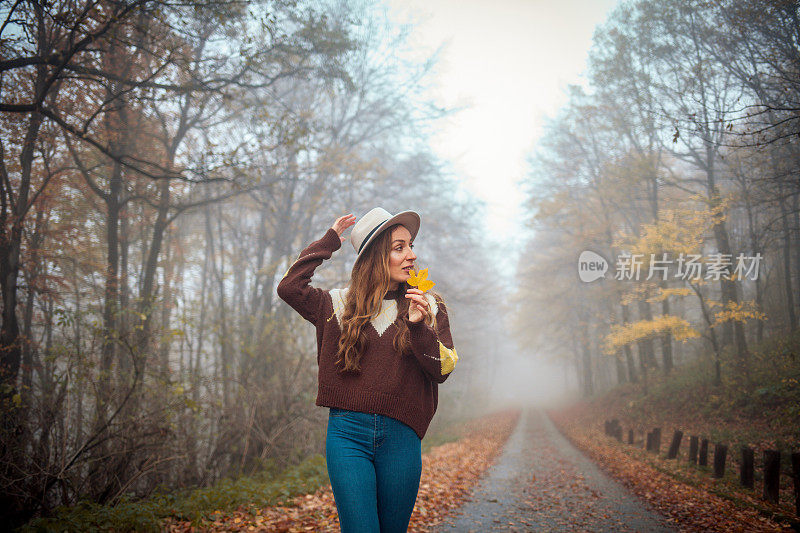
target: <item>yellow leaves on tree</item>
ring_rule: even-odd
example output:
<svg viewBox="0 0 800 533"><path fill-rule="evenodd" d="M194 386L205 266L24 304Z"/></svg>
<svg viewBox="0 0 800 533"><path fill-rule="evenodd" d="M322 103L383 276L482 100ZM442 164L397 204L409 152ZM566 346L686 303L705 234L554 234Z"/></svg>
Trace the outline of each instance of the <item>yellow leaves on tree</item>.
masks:
<svg viewBox="0 0 800 533"><path fill-rule="evenodd" d="M701 336L685 319L672 315L662 315L650 320L643 320L631 323L611 326L611 332L604 338L603 351L609 355L613 355L622 347L638 341L659 336L669 332L674 339L684 341L690 338L695 338Z"/></svg>
<svg viewBox="0 0 800 533"><path fill-rule="evenodd" d="M648 299L652 289L651 284L645 283L635 285L622 294L620 301L622 305L629 305L639 300Z"/></svg>
<svg viewBox="0 0 800 533"><path fill-rule="evenodd" d="M759 311L755 303L752 301L738 302L729 301L724 305L714 302L718 306L723 307L715 313L714 320L712 326L713 327L732 321L745 322L752 319L761 320L766 320L766 316L763 312Z"/></svg>
<svg viewBox="0 0 800 533"><path fill-rule="evenodd" d="M428 290L434 286L436 283L427 279L428 272L428 268L425 268L417 273L413 270L410 271L410 276L407 282L410 285L418 288L424 292Z"/></svg>
<svg viewBox="0 0 800 533"><path fill-rule="evenodd" d="M691 289L684 287L676 287L674 288L659 288L658 292L659 293L651 297L647 298L647 302L651 303L655 303L660 302L672 296L687 296L692 292Z"/></svg>
<svg viewBox="0 0 800 533"><path fill-rule="evenodd" d="M700 253L705 239L717 223L724 219L724 213L728 202L722 201L713 207L697 208L689 208L681 207L674 209L666 209L659 212L659 220L651 224L642 224L638 237L627 234L618 239L615 245L628 250L633 254L643 254L646 265L651 253L694 254Z"/></svg>

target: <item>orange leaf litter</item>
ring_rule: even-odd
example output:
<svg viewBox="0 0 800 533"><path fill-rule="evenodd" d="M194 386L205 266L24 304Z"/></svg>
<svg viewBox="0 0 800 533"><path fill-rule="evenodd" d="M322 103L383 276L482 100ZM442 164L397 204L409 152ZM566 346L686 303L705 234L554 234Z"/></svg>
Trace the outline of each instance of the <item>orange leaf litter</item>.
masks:
<svg viewBox="0 0 800 533"><path fill-rule="evenodd" d="M617 443L596 428L587 429L588 423L580 405L550 412L551 419L565 436L610 475L625 484L630 490L651 503L662 514L672 518L681 532L768 532L793 531L790 527L762 516L755 510L736 506L732 502L713 493L713 480L709 479L698 487L683 483L625 452L626 447Z"/></svg>
<svg viewBox="0 0 800 533"><path fill-rule="evenodd" d="M480 418L464 425L462 439L435 447L422 456L423 467L419 490L409 526L408 532L427 532L446 518L453 509L458 508L480 478L493 463L516 425L520 414L520 409L509 409ZM254 513L244 509L222 515L214 521L204 523L200 526L192 526L189 521L180 522L170 518L165 522L165 530L172 533L195 532L250 531L282 533L317 532L336 532L340 530L337 512L329 483L312 494L297 496L287 505L258 509Z"/></svg>

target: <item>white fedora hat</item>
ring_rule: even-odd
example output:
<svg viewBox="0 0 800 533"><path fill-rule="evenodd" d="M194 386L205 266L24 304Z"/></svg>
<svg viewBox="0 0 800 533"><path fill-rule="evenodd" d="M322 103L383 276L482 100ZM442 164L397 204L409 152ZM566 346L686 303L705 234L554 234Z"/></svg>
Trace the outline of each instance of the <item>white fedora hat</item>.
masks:
<svg viewBox="0 0 800 533"><path fill-rule="evenodd" d="M395 224L401 224L408 229L411 234L412 241L415 237L420 227L420 215L413 211L404 211L397 214L393 215L381 207L377 207L370 210L356 222L352 229L350 237L351 242L358 257L377 236L385 229Z"/></svg>

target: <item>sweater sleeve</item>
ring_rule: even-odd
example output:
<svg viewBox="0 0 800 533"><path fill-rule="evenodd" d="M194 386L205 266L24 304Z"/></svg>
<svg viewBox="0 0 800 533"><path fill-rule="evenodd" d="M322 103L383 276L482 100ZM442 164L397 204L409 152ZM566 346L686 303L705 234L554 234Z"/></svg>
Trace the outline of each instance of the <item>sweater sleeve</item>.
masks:
<svg viewBox="0 0 800 533"><path fill-rule="evenodd" d="M325 260L330 258L334 252L341 247L341 239L334 229L330 228L321 239L313 242L301 252L298 258L289 268L277 286L278 296L291 306L305 319L315 324L321 313L326 291L311 286L310 282L315 269Z"/></svg>
<svg viewBox="0 0 800 533"><path fill-rule="evenodd" d="M444 301L437 301L436 322L436 330L422 320L415 323L405 318L409 328L413 353L426 375L437 383L443 383L454 369L458 358L451 335L447 310Z"/></svg>

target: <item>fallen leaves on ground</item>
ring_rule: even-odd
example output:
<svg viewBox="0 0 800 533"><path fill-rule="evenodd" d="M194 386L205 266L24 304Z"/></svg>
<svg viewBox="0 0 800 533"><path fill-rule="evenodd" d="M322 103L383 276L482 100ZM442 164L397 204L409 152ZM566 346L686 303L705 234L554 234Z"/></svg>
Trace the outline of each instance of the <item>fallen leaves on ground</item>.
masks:
<svg viewBox="0 0 800 533"><path fill-rule="evenodd" d="M421 533L429 531L447 517L451 510L458 508L479 479L492 464L518 422L520 409L508 409L472 421L464 426L461 439L435 447L422 456L423 469L415 507L411 517L408 531ZM173 533L229 531L233 532L266 531L277 533L326 532L340 531L338 516L331 488L329 484L312 493L295 497L288 505L270 507L262 509L241 509L230 513L217 513L213 519L194 527L189 521L165 520L165 530Z"/></svg>
<svg viewBox="0 0 800 533"><path fill-rule="evenodd" d="M625 484L629 489L646 500L663 514L675 519L682 531L744 531L761 532L792 531L787 525L780 524L763 516L755 509L738 507L730 501L712 493L714 479L695 479L699 486L694 486L683 482L657 468L648 460L636 458L633 448L626 453L625 445L620 444L603 434L598 421L593 425L587 421L581 405L568 409L550 412L551 418L561 432L612 476Z"/></svg>

